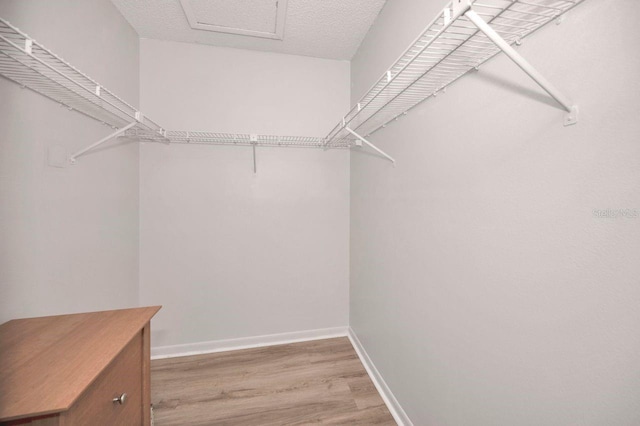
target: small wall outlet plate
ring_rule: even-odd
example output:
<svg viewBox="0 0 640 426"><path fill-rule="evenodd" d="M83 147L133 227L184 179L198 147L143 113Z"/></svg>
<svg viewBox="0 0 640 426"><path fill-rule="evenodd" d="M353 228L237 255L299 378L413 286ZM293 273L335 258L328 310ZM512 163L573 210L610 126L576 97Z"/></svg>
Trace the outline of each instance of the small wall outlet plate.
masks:
<svg viewBox="0 0 640 426"><path fill-rule="evenodd" d="M69 161L67 150L63 147L59 145L53 145L48 148L48 155L47 157L48 165L52 167L63 168L69 167L70 162Z"/></svg>

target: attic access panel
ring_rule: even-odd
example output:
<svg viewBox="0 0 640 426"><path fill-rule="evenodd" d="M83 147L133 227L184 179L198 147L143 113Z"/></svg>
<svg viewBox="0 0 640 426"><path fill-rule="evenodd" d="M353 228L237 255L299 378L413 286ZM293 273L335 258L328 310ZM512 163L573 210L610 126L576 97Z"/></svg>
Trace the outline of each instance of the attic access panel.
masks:
<svg viewBox="0 0 640 426"><path fill-rule="evenodd" d="M180 0L189 24L193 29L279 40L283 40L286 13L288 0L247 0L243 1L231 0Z"/></svg>

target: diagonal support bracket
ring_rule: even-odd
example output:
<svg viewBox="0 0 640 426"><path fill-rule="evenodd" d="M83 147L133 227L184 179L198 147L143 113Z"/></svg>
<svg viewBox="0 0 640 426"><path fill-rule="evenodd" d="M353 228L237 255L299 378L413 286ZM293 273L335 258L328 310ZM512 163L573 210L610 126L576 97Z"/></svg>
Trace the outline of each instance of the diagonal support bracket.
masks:
<svg viewBox="0 0 640 426"><path fill-rule="evenodd" d="M539 72L525 59L488 24L472 9L469 9L464 12L464 16L466 17L484 34L529 76L543 89L567 111L564 120L564 125L567 126L577 123L578 119L578 107L566 96L561 92Z"/></svg>
<svg viewBox="0 0 640 426"><path fill-rule="evenodd" d="M374 145L347 126L344 126L345 130L346 130L368 146L389 160L395 165L395 159L387 154L385 152L378 148Z"/></svg>
<svg viewBox="0 0 640 426"><path fill-rule="evenodd" d="M136 121L131 123L126 126L119 129L102 139L92 144L85 148L74 153L69 157L69 161L71 164L75 164L78 157L100 145L104 143L125 133L125 132L138 124L140 124Z"/></svg>

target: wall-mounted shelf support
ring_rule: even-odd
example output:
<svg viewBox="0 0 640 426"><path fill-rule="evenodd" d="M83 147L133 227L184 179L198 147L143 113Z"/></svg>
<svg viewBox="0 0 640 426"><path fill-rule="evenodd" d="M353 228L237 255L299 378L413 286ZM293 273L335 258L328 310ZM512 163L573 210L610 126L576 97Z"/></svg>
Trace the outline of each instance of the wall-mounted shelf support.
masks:
<svg viewBox="0 0 640 426"><path fill-rule="evenodd" d="M258 140L258 135L256 134L250 134L250 139L252 147L253 155L253 169L255 175L257 172L256 151L256 147Z"/></svg>
<svg viewBox="0 0 640 426"><path fill-rule="evenodd" d="M347 126L345 126L345 128L348 132L354 136L360 141L368 146L389 160L395 165L395 159L371 143L366 139L357 133ZM356 144L360 146L362 145L360 144Z"/></svg>
<svg viewBox="0 0 640 426"><path fill-rule="evenodd" d="M109 135L85 148L78 151L74 153L69 157L69 162L75 165L77 157L78 157L96 147L112 139L122 135L128 130L139 124L140 122L136 121L131 123L126 126L119 129Z"/></svg>
<svg viewBox="0 0 640 426"><path fill-rule="evenodd" d="M564 121L565 126L576 124L578 119L578 107L566 96L561 92L539 72L525 59L488 24L472 9L470 8L463 14L502 51L543 89L567 111Z"/></svg>

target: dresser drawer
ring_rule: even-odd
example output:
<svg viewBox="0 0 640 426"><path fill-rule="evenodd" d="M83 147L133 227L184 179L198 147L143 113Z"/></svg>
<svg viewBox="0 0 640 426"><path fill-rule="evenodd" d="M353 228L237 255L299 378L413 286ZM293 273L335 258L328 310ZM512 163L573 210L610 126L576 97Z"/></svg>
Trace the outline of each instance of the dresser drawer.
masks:
<svg viewBox="0 0 640 426"><path fill-rule="evenodd" d="M105 425L134 426L141 425L143 421L142 412L142 368L143 345L142 334L138 333L133 339L86 390L67 412L62 416L61 423L65 425ZM126 393L123 403L115 402L113 398L117 398Z"/></svg>

